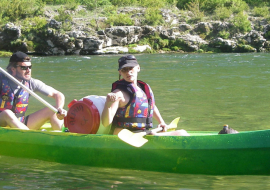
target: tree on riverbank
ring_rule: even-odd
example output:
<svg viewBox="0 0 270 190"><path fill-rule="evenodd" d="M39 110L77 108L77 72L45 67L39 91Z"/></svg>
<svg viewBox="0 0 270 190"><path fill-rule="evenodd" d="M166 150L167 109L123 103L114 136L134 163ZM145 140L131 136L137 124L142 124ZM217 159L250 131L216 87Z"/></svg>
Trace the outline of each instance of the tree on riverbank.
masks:
<svg viewBox="0 0 270 190"><path fill-rule="evenodd" d="M178 27L179 23L186 23L190 25L195 25L202 22L219 21L231 24L231 26L221 31L211 31L211 28L204 27L202 31L196 31L202 40L210 40L214 38L231 39L240 33L244 34L254 29L258 31L263 31L262 23L267 24L270 22L269 11L269 0L203 0L2 0L0 3L0 32L3 31L7 23L12 22L20 26L21 34L16 38L9 40L8 44L0 46L0 50L14 51L23 45L27 47L27 51L41 51L46 45L43 39L48 38L48 20L53 19L61 23L58 32L63 34L74 29L74 25L82 25L87 26L88 34L93 36L97 32L111 27L122 26L150 26L155 27L160 26L171 29ZM140 40L139 44L147 44L151 46L153 51L176 51L180 50L189 51L185 46L180 39L175 40L166 38L166 35L155 34L151 36L147 36ZM211 51L222 51L203 44L200 47L200 51L204 52ZM241 47L248 48L244 51L254 50L244 40ZM167 18L172 16L177 17L179 22L175 24L174 19ZM270 32L267 31L264 36L267 40L270 36ZM256 16L256 22L251 22L252 18ZM166 14L169 10L171 14Z"/></svg>

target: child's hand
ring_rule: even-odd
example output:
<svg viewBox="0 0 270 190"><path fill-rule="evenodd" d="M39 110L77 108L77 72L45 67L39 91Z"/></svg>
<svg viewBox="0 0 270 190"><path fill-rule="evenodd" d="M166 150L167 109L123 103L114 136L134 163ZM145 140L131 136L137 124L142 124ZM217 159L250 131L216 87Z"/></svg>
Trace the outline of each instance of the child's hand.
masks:
<svg viewBox="0 0 270 190"><path fill-rule="evenodd" d="M166 132L168 129L168 125L165 123L161 123L157 126L163 128L162 132Z"/></svg>
<svg viewBox="0 0 270 190"><path fill-rule="evenodd" d="M108 93L107 96L107 100L112 101L110 102L115 102L118 98L117 94L115 93Z"/></svg>

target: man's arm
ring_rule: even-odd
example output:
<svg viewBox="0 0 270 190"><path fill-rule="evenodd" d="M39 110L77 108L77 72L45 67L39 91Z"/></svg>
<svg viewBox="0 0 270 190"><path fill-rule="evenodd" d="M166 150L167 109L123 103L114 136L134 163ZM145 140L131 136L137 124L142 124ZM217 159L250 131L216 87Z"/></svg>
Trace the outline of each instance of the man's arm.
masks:
<svg viewBox="0 0 270 190"><path fill-rule="evenodd" d="M56 106L55 106L58 110L58 111L57 115L58 119L62 120L66 116L66 112L63 108L65 103L65 98L64 94L59 91L58 91L54 89L53 90L48 96L54 98L56 103Z"/></svg>
<svg viewBox="0 0 270 190"><path fill-rule="evenodd" d="M39 92L44 95L55 99L55 105L54 105L58 110L59 111L57 115L58 119L62 119L65 117L66 113L67 112L63 109L65 102L65 98L64 94L50 86L47 85L41 81L40 80L31 78L30 82L31 84L32 90L36 92Z"/></svg>

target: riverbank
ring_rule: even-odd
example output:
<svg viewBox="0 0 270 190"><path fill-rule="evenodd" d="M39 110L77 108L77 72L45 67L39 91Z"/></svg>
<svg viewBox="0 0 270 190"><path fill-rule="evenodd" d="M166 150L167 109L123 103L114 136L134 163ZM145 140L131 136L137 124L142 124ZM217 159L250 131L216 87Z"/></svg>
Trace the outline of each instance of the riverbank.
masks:
<svg viewBox="0 0 270 190"><path fill-rule="evenodd" d="M0 51L0 57L9 57L13 54L11 52Z"/></svg>
<svg viewBox="0 0 270 190"><path fill-rule="evenodd" d="M76 8L57 6L47 6L44 10L43 16L28 18L14 22L8 22L2 26L0 33L0 50L11 52L18 51L18 50L32 54L45 55L95 55L108 54L131 53L152 53L175 52L179 53L194 52L204 53L221 52L269 52L270 48L270 29L269 18L259 14L258 13L257 7L249 8L240 8L247 4L233 5L236 9L225 9L217 8L207 13L196 9L196 5L193 0L194 7L190 6L188 10L181 10L174 6L163 8L158 10L157 14L150 14L149 9L142 7L121 7L116 9L104 8L90 11L84 6L76 6ZM113 10L117 12L112 15ZM154 13L157 9L152 9Z"/></svg>

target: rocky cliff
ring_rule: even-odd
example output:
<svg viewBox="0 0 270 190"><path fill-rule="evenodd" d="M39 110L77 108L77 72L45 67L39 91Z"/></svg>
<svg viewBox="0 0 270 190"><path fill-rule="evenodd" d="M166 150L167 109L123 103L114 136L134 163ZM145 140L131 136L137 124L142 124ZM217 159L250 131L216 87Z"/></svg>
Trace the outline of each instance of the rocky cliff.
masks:
<svg viewBox="0 0 270 190"><path fill-rule="evenodd" d="M15 48L11 49L11 44L18 39L20 39L23 34L20 26L13 23L7 23L0 33L0 50L14 51L19 50L30 53L45 55L78 55L101 54L109 54L145 52L152 52L154 47L149 44L137 45L144 38L148 38L157 34L162 39L166 39L170 41L180 41L179 46L173 49L157 50L160 52L168 51L185 52L207 52L206 49L219 50L216 52L267 52L270 47L270 42L267 38L270 30L270 25L263 18L259 18L248 16L252 28L249 32L241 33L229 33L226 38L219 35L223 32L227 33L231 31L234 26L231 22L223 21L211 21L189 24L182 20L183 16L172 13L170 10L163 10L162 15L166 26L159 26L155 27L144 25L138 20L136 20L136 26L117 26L106 28L102 30L95 31L85 23L84 25L80 24L73 18L71 29L63 32L63 22L59 22L53 18L50 13L47 13L47 23L45 33L42 37L34 36L33 41L42 44L39 48L31 49L28 43L22 40ZM107 18L99 18L100 23ZM134 12L134 19L138 13Z"/></svg>

